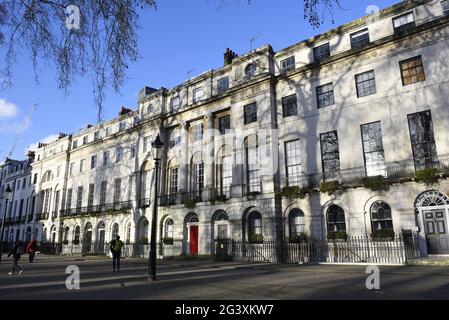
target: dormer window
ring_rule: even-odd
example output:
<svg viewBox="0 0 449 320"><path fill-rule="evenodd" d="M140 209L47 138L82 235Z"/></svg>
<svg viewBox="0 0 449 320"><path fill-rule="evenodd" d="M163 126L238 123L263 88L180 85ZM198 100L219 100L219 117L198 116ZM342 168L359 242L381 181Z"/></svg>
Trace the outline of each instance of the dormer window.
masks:
<svg viewBox="0 0 449 320"><path fill-rule="evenodd" d="M106 136L110 136L112 133L112 127L107 127L106 130Z"/></svg>
<svg viewBox="0 0 449 320"><path fill-rule="evenodd" d="M123 121L119 123L119 131L122 132L126 130L126 123L127 122Z"/></svg>
<svg viewBox="0 0 449 320"><path fill-rule="evenodd" d="M171 100L170 105L172 110L176 110L179 109L180 104L180 100L179 96L178 96L171 98Z"/></svg>
<svg viewBox="0 0 449 320"><path fill-rule="evenodd" d="M290 57L281 61L281 72L286 72L295 69L295 57L293 56Z"/></svg>
<svg viewBox="0 0 449 320"><path fill-rule="evenodd" d="M395 18L393 20L394 28L396 33L402 33L415 27L415 21L413 12L409 12L409 13L403 15Z"/></svg>
<svg viewBox="0 0 449 320"><path fill-rule="evenodd" d="M351 34L351 45L352 49L356 49L361 48L365 46L370 43L369 30L367 29L365 29L358 32Z"/></svg>
<svg viewBox="0 0 449 320"><path fill-rule="evenodd" d="M245 74L247 78L248 79L253 78L256 72L256 65L253 63L251 63L247 65L245 69Z"/></svg>
<svg viewBox="0 0 449 320"><path fill-rule="evenodd" d="M193 103L195 103L201 101L203 97L203 90L202 88L198 88L193 90Z"/></svg>
<svg viewBox="0 0 449 320"><path fill-rule="evenodd" d="M75 149L78 147L78 141L76 140L74 140L72 144L72 148Z"/></svg>
<svg viewBox="0 0 449 320"><path fill-rule="evenodd" d="M330 44L328 43L326 43L313 49L314 61L316 62L320 62L330 57Z"/></svg>
<svg viewBox="0 0 449 320"><path fill-rule="evenodd" d="M155 110L153 105L149 105L147 108L147 114L152 114L154 111Z"/></svg>
<svg viewBox="0 0 449 320"><path fill-rule="evenodd" d="M100 134L100 132L99 131L95 131L94 134L94 141L95 141L99 140Z"/></svg>
<svg viewBox="0 0 449 320"><path fill-rule="evenodd" d="M83 139L83 145L86 145L88 142L88 136L84 136Z"/></svg>

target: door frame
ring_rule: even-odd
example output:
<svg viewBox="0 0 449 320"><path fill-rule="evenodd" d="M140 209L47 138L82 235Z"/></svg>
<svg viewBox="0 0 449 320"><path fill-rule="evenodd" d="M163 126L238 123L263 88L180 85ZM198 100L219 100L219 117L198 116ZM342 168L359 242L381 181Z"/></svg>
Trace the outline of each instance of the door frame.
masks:
<svg viewBox="0 0 449 320"><path fill-rule="evenodd" d="M438 206L418 207L417 209L419 213L420 218L418 219L419 227L419 228L424 236L425 244L426 242L427 252L429 254L439 254L431 252L431 248L427 246L428 237L427 230L425 224L425 213L430 211L432 212L439 211L443 211L445 216L446 228L446 233L449 239L449 205L445 205L443 206Z"/></svg>

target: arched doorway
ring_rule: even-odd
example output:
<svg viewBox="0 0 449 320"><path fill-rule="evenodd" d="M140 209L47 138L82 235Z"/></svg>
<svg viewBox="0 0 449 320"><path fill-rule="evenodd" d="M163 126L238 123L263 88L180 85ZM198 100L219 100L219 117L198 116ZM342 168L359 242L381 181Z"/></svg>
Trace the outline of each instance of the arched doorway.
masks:
<svg viewBox="0 0 449 320"><path fill-rule="evenodd" d="M111 239L112 240L116 239L119 234L119 225L118 223L114 223L112 228Z"/></svg>
<svg viewBox="0 0 449 320"><path fill-rule="evenodd" d="M50 240L52 244L55 244L56 242L56 227L54 224L51 228L50 233Z"/></svg>
<svg viewBox="0 0 449 320"><path fill-rule="evenodd" d="M26 243L29 243L31 240L32 230L31 232L31 227L28 227L26 233Z"/></svg>
<svg viewBox="0 0 449 320"><path fill-rule="evenodd" d="M196 213L188 213L184 221L184 236L186 244L186 254L195 255L199 253L199 221L198 217Z"/></svg>
<svg viewBox="0 0 449 320"><path fill-rule="evenodd" d="M431 190L419 195L415 202L415 206L418 216L418 222L421 228L425 233L428 252L434 254L449 254L449 232L448 228L449 214L449 197L441 192Z"/></svg>
<svg viewBox="0 0 449 320"><path fill-rule="evenodd" d="M92 249L91 247L92 245L92 227L91 223L87 223L84 229L84 233L83 246L84 244L83 252L86 253L91 253Z"/></svg>
<svg viewBox="0 0 449 320"><path fill-rule="evenodd" d="M229 218L227 213L223 210L217 210L213 215L211 220L212 224L212 241L229 239L230 238L229 229Z"/></svg>
<svg viewBox="0 0 449 320"><path fill-rule="evenodd" d="M100 222L97 227L97 249L98 253L104 253L105 251L105 239L106 241L105 233L106 229L105 224L104 222Z"/></svg>
<svg viewBox="0 0 449 320"><path fill-rule="evenodd" d="M139 244L146 245L148 244L148 235L149 223L147 219L145 218L143 218L140 222L139 226L138 239Z"/></svg>

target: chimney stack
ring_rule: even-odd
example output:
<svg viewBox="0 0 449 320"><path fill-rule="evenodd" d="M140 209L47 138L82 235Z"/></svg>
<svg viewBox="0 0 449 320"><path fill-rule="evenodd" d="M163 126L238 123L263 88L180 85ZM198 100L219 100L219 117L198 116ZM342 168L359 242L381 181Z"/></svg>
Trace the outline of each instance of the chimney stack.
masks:
<svg viewBox="0 0 449 320"><path fill-rule="evenodd" d="M238 55L234 52L228 48L227 48L225 53L224 56L224 66L226 66L232 63L234 59L238 57Z"/></svg>

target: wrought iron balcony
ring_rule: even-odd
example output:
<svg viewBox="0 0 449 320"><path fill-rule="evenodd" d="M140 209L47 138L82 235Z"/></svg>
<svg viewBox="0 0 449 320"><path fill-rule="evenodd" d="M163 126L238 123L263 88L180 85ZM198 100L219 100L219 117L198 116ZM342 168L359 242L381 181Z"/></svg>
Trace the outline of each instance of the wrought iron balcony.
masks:
<svg viewBox="0 0 449 320"><path fill-rule="evenodd" d="M168 206L175 205L179 202L177 201L178 197L178 194L171 194L169 195L160 196L159 199L159 205L162 206Z"/></svg>
<svg viewBox="0 0 449 320"><path fill-rule="evenodd" d="M143 198L139 200L139 208L146 208L150 206L150 199L148 198Z"/></svg>
<svg viewBox="0 0 449 320"><path fill-rule="evenodd" d="M383 176L386 181L393 181L410 180L416 177L416 171L426 169L437 169L440 175L449 175L449 155L443 155L435 158L424 158L417 164L414 159L409 159L401 161L387 162L380 162L376 165L355 167L342 169L335 173L333 178L324 179L323 175L320 173L298 176L295 179L291 178L287 180L288 185L297 185L302 188L318 188L322 181L330 181L335 180L344 185L360 185L365 177L379 176Z"/></svg>
<svg viewBox="0 0 449 320"><path fill-rule="evenodd" d="M90 215L88 216L99 215L112 214L121 213L125 213L132 208L132 204L131 200L126 202L120 202L108 204L100 205L95 205L84 207L73 208L61 210L61 217L72 217Z"/></svg>

